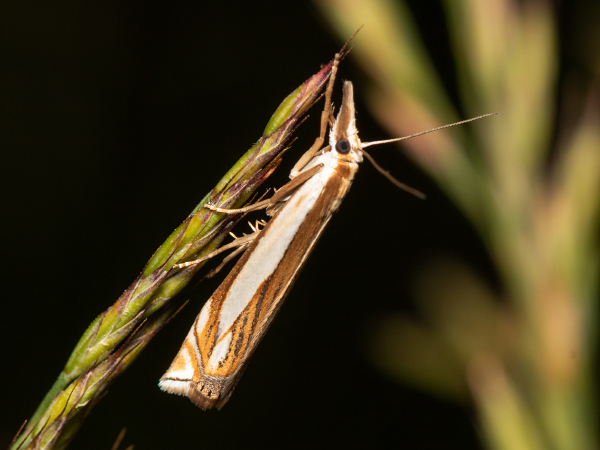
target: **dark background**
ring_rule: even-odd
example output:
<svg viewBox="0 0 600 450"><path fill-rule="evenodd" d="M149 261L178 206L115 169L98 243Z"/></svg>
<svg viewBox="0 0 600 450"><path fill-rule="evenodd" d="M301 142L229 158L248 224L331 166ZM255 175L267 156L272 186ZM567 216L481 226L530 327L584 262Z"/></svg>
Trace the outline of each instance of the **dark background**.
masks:
<svg viewBox="0 0 600 450"><path fill-rule="evenodd" d="M135 278L154 251L248 147L258 139L279 102L331 58L341 46L309 1L213 3L209 6L193 1L166 2L162 5L138 1L98 2L7 2L0 5L0 144L2 159L2 231L4 248L1 343L2 347L0 446L5 446L51 386L86 326L115 300ZM392 146L373 151L381 165L405 182L427 193L425 203L397 189L365 162L339 213L335 216L263 342L259 346L230 402L219 412L203 412L186 399L162 393L157 386L202 305L221 279L205 282L189 295L190 304L160 333L88 417L71 448L109 449L123 426L129 430L124 442L140 449L191 448L351 448L480 449L474 413L467 406L445 402L384 377L369 361L364 340L371 319L388 311L411 311L410 280L420 265L437 255L452 255L481 268L483 274L494 279L485 250L469 224L436 187ZM446 85L453 86L452 65L441 9L413 1L414 11ZM340 77L355 81L359 128L363 141L388 138L370 118L360 98L364 77L349 59L342 64ZM282 186L292 165L317 135L320 103L297 134L299 139L268 186Z"/></svg>

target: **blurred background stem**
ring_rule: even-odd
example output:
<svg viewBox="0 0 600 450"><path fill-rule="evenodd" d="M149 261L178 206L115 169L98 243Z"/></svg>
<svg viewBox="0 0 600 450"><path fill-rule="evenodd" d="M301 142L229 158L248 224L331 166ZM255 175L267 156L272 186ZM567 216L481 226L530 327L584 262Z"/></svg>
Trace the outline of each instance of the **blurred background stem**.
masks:
<svg viewBox="0 0 600 450"><path fill-rule="evenodd" d="M415 298L427 319L421 323L409 318L384 318L373 333L372 350L375 362L391 376L415 383L422 388L464 399L467 391L478 412L480 426L489 448L501 450L530 449L565 450L598 448L597 392L593 374L598 322L598 208L600 204L600 103L598 93L600 55L592 44L580 62L594 75L575 92L572 85L558 86L559 38L554 6L545 0L444 1L447 24L461 102L458 108L468 117L495 111L499 115L471 125L468 130L452 129L407 142L401 146L439 185L476 227L491 256L502 285L499 292L485 284L476 271L453 259L445 259L424 268L414 288ZM371 112L394 137L456 121L459 116L433 68L407 4L399 0L319 0L315 2L341 38L367 21L353 55L370 78L366 99ZM571 105L582 90L586 91L569 115L558 110L558 92ZM425 353L436 353L437 361L421 356Z"/></svg>

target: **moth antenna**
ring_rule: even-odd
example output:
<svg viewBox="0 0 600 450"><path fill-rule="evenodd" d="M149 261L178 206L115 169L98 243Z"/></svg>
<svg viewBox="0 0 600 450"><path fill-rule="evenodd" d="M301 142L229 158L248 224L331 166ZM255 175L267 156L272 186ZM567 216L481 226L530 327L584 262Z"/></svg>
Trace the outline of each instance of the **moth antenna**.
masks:
<svg viewBox="0 0 600 450"><path fill-rule="evenodd" d="M427 134L433 132L474 121L483 118L495 115L498 113L489 113L483 115L450 124L445 125L424 131L398 138L386 140L367 142L362 144L362 149L370 146L396 142Z"/></svg>
<svg viewBox="0 0 600 450"><path fill-rule="evenodd" d="M369 160L376 170L380 172L384 176L396 186L401 189L423 200L426 199L426 195L420 191L405 184L396 179L387 171L377 164L373 157L368 153L362 149L361 153Z"/></svg>

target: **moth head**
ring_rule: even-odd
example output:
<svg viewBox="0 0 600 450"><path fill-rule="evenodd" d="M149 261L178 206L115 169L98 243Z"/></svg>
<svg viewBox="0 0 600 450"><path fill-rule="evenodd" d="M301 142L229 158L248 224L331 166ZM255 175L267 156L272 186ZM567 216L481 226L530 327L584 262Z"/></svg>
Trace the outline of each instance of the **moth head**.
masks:
<svg viewBox="0 0 600 450"><path fill-rule="evenodd" d="M342 104L340 110L330 133L330 143L331 151L340 159L362 162L361 144L356 127L355 118L355 108L353 94L353 84L349 81L345 81L343 85L343 95Z"/></svg>

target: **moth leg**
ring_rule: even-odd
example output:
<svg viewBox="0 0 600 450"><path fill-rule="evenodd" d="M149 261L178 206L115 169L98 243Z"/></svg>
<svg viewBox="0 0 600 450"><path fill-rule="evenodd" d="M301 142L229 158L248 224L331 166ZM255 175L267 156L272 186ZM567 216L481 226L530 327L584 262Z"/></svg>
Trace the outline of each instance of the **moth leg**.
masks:
<svg viewBox="0 0 600 450"><path fill-rule="evenodd" d="M283 202L285 198L293 191L313 176L321 171L323 168L323 164L318 164L311 168L302 172L281 188L269 199L261 201L246 207L234 209L220 208L211 203L206 203L203 207L213 211L228 214L235 214L248 212L266 208L271 208L277 204Z"/></svg>
<svg viewBox="0 0 600 450"><path fill-rule="evenodd" d="M256 231L253 233L239 238L234 235L235 240L232 242L223 246L203 257L195 260L177 264L172 267L175 269L180 269L196 265L207 260L212 258L217 255L232 248L240 247L232 253L236 253L240 248L244 249L259 235L262 230L253 227Z"/></svg>
<svg viewBox="0 0 600 450"><path fill-rule="evenodd" d="M339 64L339 63L346 53L336 53L325 95L325 105L321 116L320 133L319 137L315 141L311 148L300 158L293 168L290 174L290 178L294 178L298 176L300 172L316 154L321 148L324 142L328 124L330 123L332 116L332 105L331 101L334 84Z"/></svg>
<svg viewBox="0 0 600 450"><path fill-rule="evenodd" d="M203 207L210 210L221 213L230 214L235 214L244 213L257 210L263 209L269 206L272 200L268 199L266 200L260 201L251 205L245 207L233 209L223 208L218 207L210 202L206 203Z"/></svg>
<svg viewBox="0 0 600 450"><path fill-rule="evenodd" d="M212 277L222 270L222 269L226 264L245 250L249 246L250 242L249 242L242 245L226 257L223 260L219 265L219 266L214 269L212 269L209 273L204 276L204 278L210 278Z"/></svg>
<svg viewBox="0 0 600 450"><path fill-rule="evenodd" d="M207 274L202 278L210 278L220 272L225 265L230 261L236 257L248 247L253 240L257 237L261 230L260 228L265 226L268 224L263 220L257 220L254 226L249 221L249 225L253 231L253 234L244 237L249 238L249 241L241 244L239 247L226 257L223 260L216 268L212 270ZM237 238L233 233L229 233L237 240L242 238Z"/></svg>
<svg viewBox="0 0 600 450"><path fill-rule="evenodd" d="M271 203L267 210L267 214L272 216L272 212L277 209L280 205L286 201L289 195L300 186L315 175L323 170L323 164L318 164L313 167L302 172L296 177L276 191L274 195L269 199Z"/></svg>

